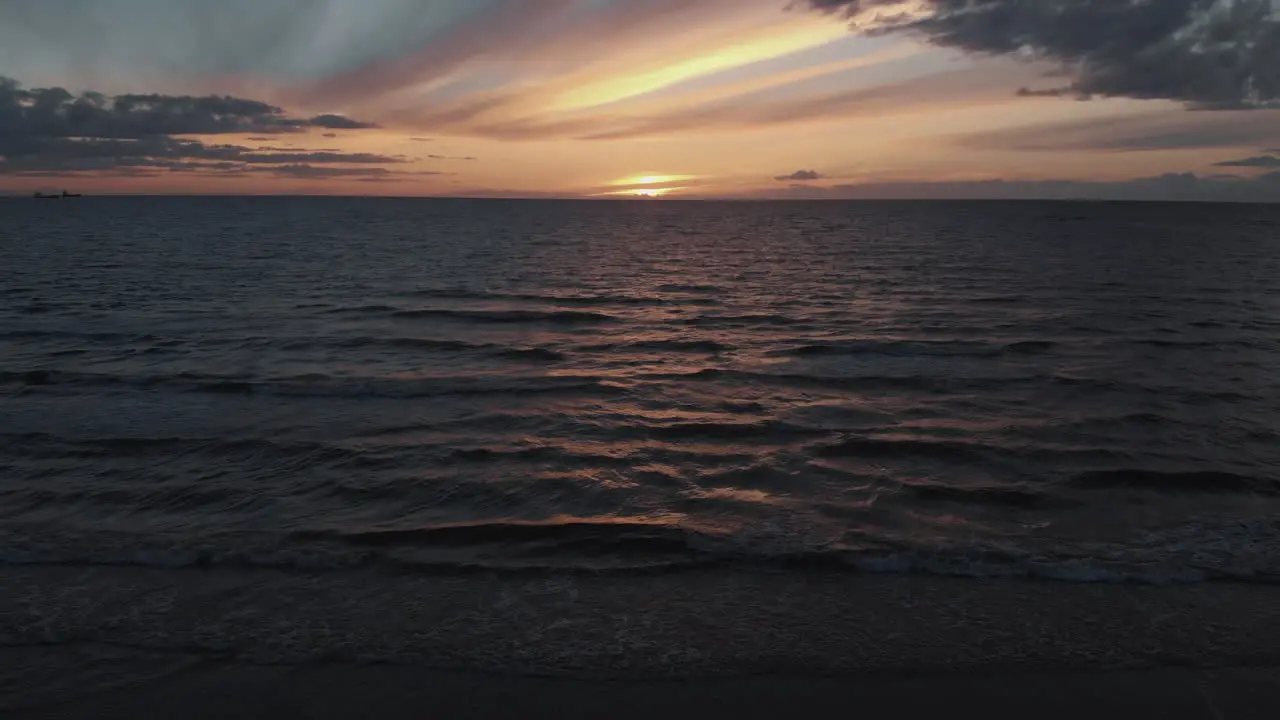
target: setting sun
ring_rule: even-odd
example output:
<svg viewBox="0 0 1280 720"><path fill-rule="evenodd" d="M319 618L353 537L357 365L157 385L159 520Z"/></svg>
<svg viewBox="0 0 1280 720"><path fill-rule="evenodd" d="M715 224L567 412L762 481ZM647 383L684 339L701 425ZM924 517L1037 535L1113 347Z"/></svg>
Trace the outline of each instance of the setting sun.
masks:
<svg viewBox="0 0 1280 720"><path fill-rule="evenodd" d="M666 187L662 188L630 188L622 190L597 193L591 197L622 197L645 198L660 198L668 196L674 192L687 189L687 187Z"/></svg>

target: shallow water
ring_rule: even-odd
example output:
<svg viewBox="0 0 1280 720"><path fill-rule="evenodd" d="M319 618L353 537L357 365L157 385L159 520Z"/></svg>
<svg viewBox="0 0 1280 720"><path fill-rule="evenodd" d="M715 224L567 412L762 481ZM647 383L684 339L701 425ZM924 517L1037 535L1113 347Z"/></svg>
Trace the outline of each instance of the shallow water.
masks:
<svg viewBox="0 0 1280 720"><path fill-rule="evenodd" d="M5 202L0 215L0 562L29 564L262 565L335 571L372 565L426 572L541 569L649 570L715 563L767 564L798 572L814 564L851 570L1166 582L1223 578L1272 582L1280 565L1280 207L1058 203L667 203L332 199L87 198L64 203Z"/></svg>

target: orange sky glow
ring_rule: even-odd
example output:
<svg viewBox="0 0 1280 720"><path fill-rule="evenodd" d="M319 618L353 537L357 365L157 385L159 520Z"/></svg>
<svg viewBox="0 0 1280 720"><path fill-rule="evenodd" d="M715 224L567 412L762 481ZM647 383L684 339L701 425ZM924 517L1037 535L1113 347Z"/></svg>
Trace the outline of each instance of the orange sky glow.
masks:
<svg viewBox="0 0 1280 720"><path fill-rule="evenodd" d="M1213 173L1218 162L1265 151L1272 111L1192 113L1173 100L1112 98L1080 102L1061 97L1020 95L1018 89L1052 83L1049 64L959 52L908 34L877 35L852 31L844 17L795 9L778 0L655 0L643 3L561 0L534 3L493 1L470 15L452 16L443 4L418 37L407 31L387 53L367 50L392 31L331 1L313 4L312 26L253 66L235 62L237 23L225 18L196 61L175 45L135 51L123 23L95 18L120 36L77 61L62 61L40 46L37 18L21 37L1 31L0 68L26 86L123 93L224 94L262 100L300 117L332 112L377 126L351 129L318 127L267 137L255 132L174 135L210 146L230 145L261 155L330 155L218 174L213 164L0 174L0 191L21 192L65 186L91 193L195 193L623 197L756 197L821 195L833 188L989 181L1113 181L1172 173ZM368 12L405 12L402 0L376 0ZM1205 142L1148 142L1157 137L1212 137Z"/></svg>

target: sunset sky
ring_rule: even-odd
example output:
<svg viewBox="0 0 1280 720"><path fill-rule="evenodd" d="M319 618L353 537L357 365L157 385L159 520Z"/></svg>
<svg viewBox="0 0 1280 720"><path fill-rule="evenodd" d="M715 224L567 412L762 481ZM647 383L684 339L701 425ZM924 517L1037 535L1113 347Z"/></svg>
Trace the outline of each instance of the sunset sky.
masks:
<svg viewBox="0 0 1280 720"><path fill-rule="evenodd" d="M985 0L970 4L957 0L218 0L0 0L0 192L69 188L94 193L302 193L564 197L1130 197L1280 200L1280 4L1273 0Z"/></svg>

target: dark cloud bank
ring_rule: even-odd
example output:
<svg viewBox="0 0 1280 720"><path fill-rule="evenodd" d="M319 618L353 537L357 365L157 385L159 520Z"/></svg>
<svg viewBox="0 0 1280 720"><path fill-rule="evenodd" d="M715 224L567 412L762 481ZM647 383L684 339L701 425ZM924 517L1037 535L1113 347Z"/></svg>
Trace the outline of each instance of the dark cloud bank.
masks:
<svg viewBox="0 0 1280 720"><path fill-rule="evenodd" d="M927 9L923 15L904 15L902 0L801 0L818 10L868 18L871 33L912 33L939 45L977 53L1032 58L1060 62L1068 79L1067 84L1023 91L1028 94L1074 95L1079 97L1106 96L1171 100L1206 109L1280 107L1280 11L1275 0L922 0Z"/></svg>
<svg viewBox="0 0 1280 720"><path fill-rule="evenodd" d="M384 181L415 173L397 172L381 166L405 163L405 159L374 154L302 149L254 148L231 144L209 144L182 136L257 134L250 139L259 141L289 133L303 133L313 128L356 130L372 128L376 125L333 114L304 118L290 117L281 109L259 101L225 96L194 97L158 95L122 95L111 97L93 91L75 95L61 88L25 89L15 81L0 76L0 175L55 177L90 172L100 175L145 176L167 173L197 173L218 176L240 176L258 173L305 179L355 178Z"/></svg>
<svg viewBox="0 0 1280 720"><path fill-rule="evenodd" d="M804 182L821 180L825 177L816 171L812 170L802 170L786 175L775 176L775 180L782 182Z"/></svg>
<svg viewBox="0 0 1280 720"><path fill-rule="evenodd" d="M1218 163L1217 166L1224 167L1261 168L1269 168L1273 169L1280 168L1280 156L1272 155L1261 155L1242 159L1227 161Z"/></svg>
<svg viewBox="0 0 1280 720"><path fill-rule="evenodd" d="M1068 148L1146 150L1273 143L1280 133L1280 0L919 0L911 14L902 0L798 0L793 4L848 17L858 30L874 34L905 34L968 53L1052 62L1060 67L1038 88L1023 88L1018 93L1031 96L1110 97L1175 101L1195 110L1254 111L1250 113L1211 113L1215 116L1232 116L1231 122L1182 123L1169 128L1134 128L1094 122L1028 129L1023 136L1006 131L978 134L967 141L988 146L1031 150ZM1003 181L812 186L795 184L787 192L794 197L1091 198L1126 200L1174 199L1280 201L1280 149L1270 149L1257 156L1221 162L1217 166L1261 174L1246 176L1181 173L1113 182L1063 181ZM783 176L785 182L804 178Z"/></svg>

